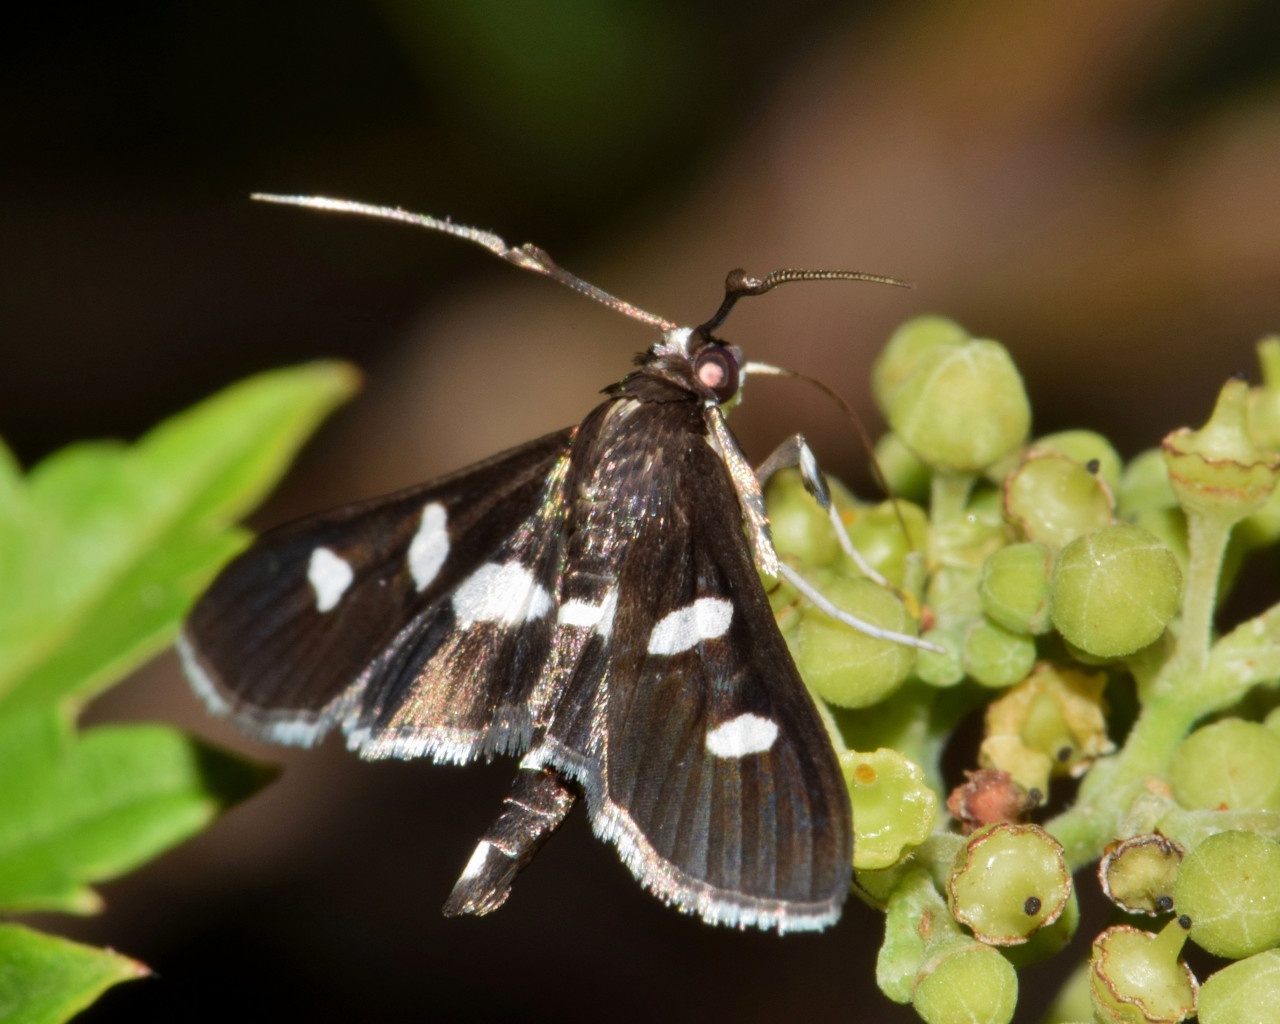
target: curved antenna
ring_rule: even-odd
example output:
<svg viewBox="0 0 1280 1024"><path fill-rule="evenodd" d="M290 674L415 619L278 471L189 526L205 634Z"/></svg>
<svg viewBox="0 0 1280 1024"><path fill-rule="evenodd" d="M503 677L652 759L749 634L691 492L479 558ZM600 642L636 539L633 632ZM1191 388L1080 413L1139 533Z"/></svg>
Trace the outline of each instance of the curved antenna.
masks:
<svg viewBox="0 0 1280 1024"><path fill-rule="evenodd" d="M394 207L379 206L355 201L319 196L286 195L253 193L250 198L254 200L393 220L437 231L467 240L488 250L500 258L517 266L546 276L630 318L665 331L676 330L676 323L645 311L581 279L560 267L544 250L530 243L512 247L494 233Z"/></svg>
<svg viewBox="0 0 1280 1024"><path fill-rule="evenodd" d="M745 296L763 294L783 284L799 281L811 281L832 280L868 282L906 288L914 288L914 283L884 275L858 271L834 270L807 270L795 268L783 268L772 272L763 278L750 277L743 269L739 268L729 272L726 279L724 300L714 315L698 328L699 332L709 333L719 327L727 317L738 299Z"/></svg>

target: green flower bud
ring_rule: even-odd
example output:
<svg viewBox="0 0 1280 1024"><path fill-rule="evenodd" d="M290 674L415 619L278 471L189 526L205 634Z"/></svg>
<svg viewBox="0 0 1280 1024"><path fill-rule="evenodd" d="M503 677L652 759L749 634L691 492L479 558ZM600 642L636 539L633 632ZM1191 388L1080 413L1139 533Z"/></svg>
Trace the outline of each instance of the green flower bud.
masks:
<svg viewBox="0 0 1280 1024"><path fill-rule="evenodd" d="M1273 449L1280 449L1280 336L1273 335L1258 341L1257 351L1262 370L1263 386L1249 390L1248 422L1252 438L1258 446Z"/></svg>
<svg viewBox="0 0 1280 1024"><path fill-rule="evenodd" d="M774 546L780 555L790 556L806 566L814 567L831 564L842 551L827 514L805 490L799 471L794 469L783 469L770 479L767 489L767 509Z"/></svg>
<svg viewBox="0 0 1280 1024"><path fill-rule="evenodd" d="M874 458L891 493L899 498L917 502L924 502L928 499L930 474L928 467L918 459L897 435L891 431L881 436L874 445Z"/></svg>
<svg viewBox="0 0 1280 1024"><path fill-rule="evenodd" d="M1102 528L1073 541L1060 552L1051 576L1052 605L1051 612L1054 624L1065 639L1087 653L1102 657L1114 657L1133 653L1158 638L1178 608L1182 577L1176 559L1167 547L1145 531L1131 525L1117 525Z"/></svg>
<svg viewBox="0 0 1280 1024"><path fill-rule="evenodd" d="M957 628L935 628L925 632L922 638L943 648L946 652L942 655L925 649L917 652L914 668L915 675L924 682L934 687L948 687L958 684L966 677L963 656L963 632Z"/></svg>
<svg viewBox="0 0 1280 1024"><path fill-rule="evenodd" d="M984 563L979 584L979 594L984 612L991 620L1011 632L1027 634L1042 634L1050 628L1049 603L1049 577L1052 564L1052 553L1046 545L1034 543L1017 543L1004 547L991 554Z"/></svg>
<svg viewBox="0 0 1280 1024"><path fill-rule="evenodd" d="M1001 496L1002 501L1004 483L1009 475L1015 471L1022 463L1028 452L1028 446L1024 444L1013 447L999 459L984 468L982 475L984 480L994 488Z"/></svg>
<svg viewBox="0 0 1280 1024"><path fill-rule="evenodd" d="M1198 985L1194 976L1179 955L1186 936L1177 920L1171 922L1157 935L1125 925L1109 927L1094 940L1090 964L1095 1012L1099 1020L1129 1024L1177 1024L1196 1013Z"/></svg>
<svg viewBox="0 0 1280 1024"><path fill-rule="evenodd" d="M1000 458L1024 440L1030 423L1030 409L1022 381L1005 348L994 341L972 341L965 344L936 347L923 355L913 371L892 394L887 415L893 429L921 460L934 469L977 472Z"/></svg>
<svg viewBox="0 0 1280 1024"><path fill-rule="evenodd" d="M1193 809L1267 810L1280 811L1280 735L1261 724L1230 718L1197 729L1178 745L1170 762L1168 777L1173 797L1182 806Z"/></svg>
<svg viewBox="0 0 1280 1024"><path fill-rule="evenodd" d="M1079 536L1108 525L1113 521L1113 498L1105 482L1076 461L1063 455L1032 451L1016 471L1006 479L1004 487L1004 508L1006 517L1027 540L1039 542L1054 548L1061 548Z"/></svg>
<svg viewBox="0 0 1280 1024"><path fill-rule="evenodd" d="M1010 686L1026 678L1035 663L1036 652L1035 643L1030 637L1011 632L985 619L978 619L965 632L963 652L966 670L973 679L982 685L994 688Z"/></svg>
<svg viewBox="0 0 1280 1024"><path fill-rule="evenodd" d="M1163 509L1149 509L1138 513L1133 519L1133 525L1145 530L1154 536L1168 547L1178 561L1179 567L1185 576L1189 563L1189 548L1187 518L1180 508L1172 507Z"/></svg>
<svg viewBox="0 0 1280 1024"><path fill-rule="evenodd" d="M937 797L926 783L923 770L897 751L883 748L872 754L845 751L839 758L852 801L854 813L854 868L860 870L881 870L897 864L912 849L929 837L937 811Z"/></svg>
<svg viewBox="0 0 1280 1024"><path fill-rule="evenodd" d="M1109 441L1102 435L1090 430L1076 429L1047 435L1032 442L1031 448L1038 452L1056 453L1072 459L1085 468L1089 468L1091 463L1096 463L1096 469L1089 469L1104 482L1113 494L1120 484L1122 469L1121 459Z"/></svg>
<svg viewBox="0 0 1280 1024"><path fill-rule="evenodd" d="M948 946L926 962L912 996L913 1007L926 1024L1008 1024L1012 1019L1017 1001L1017 977L1015 969L997 950L977 942L962 940Z"/></svg>
<svg viewBox="0 0 1280 1024"><path fill-rule="evenodd" d="M1208 952L1235 959L1246 957L1280 944L1280 844L1248 831L1225 831L1209 837L1189 852L1176 878L1174 894L1176 912L1191 919L1191 938Z"/></svg>
<svg viewBox="0 0 1280 1024"><path fill-rule="evenodd" d="M1115 750L1107 735L1102 692L1105 685L1105 675L1060 668L1047 663L1038 666L1032 675L987 707L985 737L978 756L983 767L1004 770L1029 791L1036 790L1047 796L1049 775L1082 775L1097 758Z"/></svg>
<svg viewBox="0 0 1280 1024"><path fill-rule="evenodd" d="M905 580L907 559L910 553L923 551L928 546L928 520L924 511L912 503L900 500L896 504L890 500L875 506L864 506L847 514L842 513L853 546L873 568L897 586L901 586ZM902 525L905 521L908 533L904 537Z"/></svg>
<svg viewBox="0 0 1280 1024"><path fill-rule="evenodd" d="M1265 1008L1280 1006L1280 950L1271 949L1222 968L1205 981L1200 992L1198 1018L1200 1024L1240 1024L1245 1021L1260 1020Z"/></svg>
<svg viewBox="0 0 1280 1024"><path fill-rule="evenodd" d="M951 320L940 316L925 315L908 320L895 330L873 364L871 374L871 389L878 407L886 416L894 395L903 382L915 372L924 357L937 348L963 345L971 339L967 331Z"/></svg>
<svg viewBox="0 0 1280 1024"><path fill-rule="evenodd" d="M1280 480L1280 454L1272 450L1258 448L1249 436L1247 418L1248 389L1244 381L1232 380L1224 386L1209 422L1200 431L1180 430L1167 435L1162 446L1172 486L1184 510L1224 522L1235 522L1262 508Z"/></svg>
<svg viewBox="0 0 1280 1024"><path fill-rule="evenodd" d="M1109 846L1099 864L1098 873L1104 894L1125 912L1152 916L1170 912L1174 907L1173 892L1174 882L1185 853L1179 844L1159 834L1152 833L1133 837Z"/></svg>
<svg viewBox="0 0 1280 1024"><path fill-rule="evenodd" d="M844 707L866 707L878 702L897 690L910 672L914 658L914 650L897 643L870 637L835 620L813 607L804 607L797 627L788 637L793 656L807 685L827 702ZM876 626L901 632L915 633L916 625L899 599L889 591L867 579L837 577L823 587L825 596L841 609Z"/></svg>
<svg viewBox="0 0 1280 1024"><path fill-rule="evenodd" d="M1178 508L1178 501L1170 483L1168 469L1162 449L1150 449L1135 457L1126 467L1122 475L1117 496L1118 511L1123 518L1132 520L1145 511Z"/></svg>
<svg viewBox="0 0 1280 1024"><path fill-rule="evenodd" d="M1059 919L1072 891L1071 875L1066 866L1063 849L1055 839L1037 825L1001 823L975 832L960 850L948 880L948 901L956 920L969 927L977 939L995 946L1023 944L1036 930Z"/></svg>

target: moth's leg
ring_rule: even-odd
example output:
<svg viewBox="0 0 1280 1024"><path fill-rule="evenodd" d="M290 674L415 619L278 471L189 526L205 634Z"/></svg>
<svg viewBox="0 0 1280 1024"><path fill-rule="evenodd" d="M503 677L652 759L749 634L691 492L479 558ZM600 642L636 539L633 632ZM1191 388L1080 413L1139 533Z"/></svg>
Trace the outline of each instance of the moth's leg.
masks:
<svg viewBox="0 0 1280 1024"><path fill-rule="evenodd" d="M881 585L893 589L886 579L871 567L853 545L836 508L817 462L803 435L796 434L786 440L754 471L762 488L773 474L784 468L798 468L806 490L827 514L842 549L869 578ZM939 653L946 653L936 645L907 634L881 628L839 609L791 567L780 561L778 566L779 574L824 613L869 636Z"/></svg>
<svg viewBox="0 0 1280 1024"><path fill-rule="evenodd" d="M774 451L755 471L758 480L762 488L773 474L783 468L798 468L806 490L827 514L842 549L868 577L882 586L890 586L883 576L871 567L853 545L831 497L829 490L815 458L803 435L797 433L778 446Z"/></svg>
<svg viewBox="0 0 1280 1024"><path fill-rule="evenodd" d="M515 877L533 858L543 844L560 825L576 800L576 794L567 780L553 769L521 767L504 804L503 811L481 839L444 905L443 912L447 917L465 914L483 915L498 909L508 897Z"/></svg>

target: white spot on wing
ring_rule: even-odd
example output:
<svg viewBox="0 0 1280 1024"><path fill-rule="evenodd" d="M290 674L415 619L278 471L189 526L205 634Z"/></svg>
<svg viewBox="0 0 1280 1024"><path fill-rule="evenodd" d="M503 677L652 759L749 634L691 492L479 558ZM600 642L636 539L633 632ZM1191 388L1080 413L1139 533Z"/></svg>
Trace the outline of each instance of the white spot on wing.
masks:
<svg viewBox="0 0 1280 1024"><path fill-rule="evenodd" d="M771 748L778 736L779 728L776 722L752 713L744 713L723 723L709 732L706 737L706 747L715 756L725 758L737 758L765 752Z"/></svg>
<svg viewBox="0 0 1280 1024"><path fill-rule="evenodd" d="M492 845L487 841L482 840L478 844L459 878L459 882L466 881L478 875L483 868Z"/></svg>
<svg viewBox="0 0 1280 1024"><path fill-rule="evenodd" d="M333 609L354 580L354 572L350 564L326 547L318 547L312 553L308 566L307 577L316 594L316 609L323 614Z"/></svg>
<svg viewBox="0 0 1280 1024"><path fill-rule="evenodd" d="M702 641L722 636L728 629L733 615L733 605L728 599L704 597L697 599L688 606L676 610L663 617L653 628L648 643L648 653L659 655L674 655L690 649Z"/></svg>
<svg viewBox="0 0 1280 1024"><path fill-rule="evenodd" d="M610 588L600 603L596 604L576 599L566 601L561 605L557 619L557 624L591 628L599 635L606 638L610 636L617 605L617 588Z"/></svg>
<svg viewBox="0 0 1280 1024"><path fill-rule="evenodd" d="M411 542L408 551L408 565L418 591L423 591L435 578L448 555L450 547L447 529L447 512L441 504L434 502L424 507L419 528Z"/></svg>
<svg viewBox="0 0 1280 1024"><path fill-rule="evenodd" d="M538 618L550 611L553 605L551 597L535 580L531 571L515 561L501 564L493 563L485 564L460 585L453 597L453 606L459 625L465 628L476 622L497 622L513 625Z"/></svg>

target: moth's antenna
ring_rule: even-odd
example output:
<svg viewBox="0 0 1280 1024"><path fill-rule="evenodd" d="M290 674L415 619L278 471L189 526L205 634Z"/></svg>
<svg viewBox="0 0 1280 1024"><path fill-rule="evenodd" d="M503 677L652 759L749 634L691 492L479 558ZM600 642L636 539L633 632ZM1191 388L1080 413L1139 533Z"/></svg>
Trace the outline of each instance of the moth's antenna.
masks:
<svg viewBox="0 0 1280 1024"><path fill-rule="evenodd" d="M542 274L614 310L642 323L667 331L676 329L675 323L645 311L581 279L560 267L544 250L530 243L512 247L494 233L394 207L381 206L327 197L255 193L250 196L255 200L366 216L403 222L455 236L479 245L501 258L521 268Z"/></svg>
<svg viewBox="0 0 1280 1024"><path fill-rule="evenodd" d="M729 272L726 279L724 300L714 315L698 329L699 333L708 334L720 326L741 297L763 294L782 284L801 281L836 280L869 282L913 289L913 283L888 276L857 271L835 270L806 270L794 268L784 268L774 271L763 278L753 278L740 268Z"/></svg>

